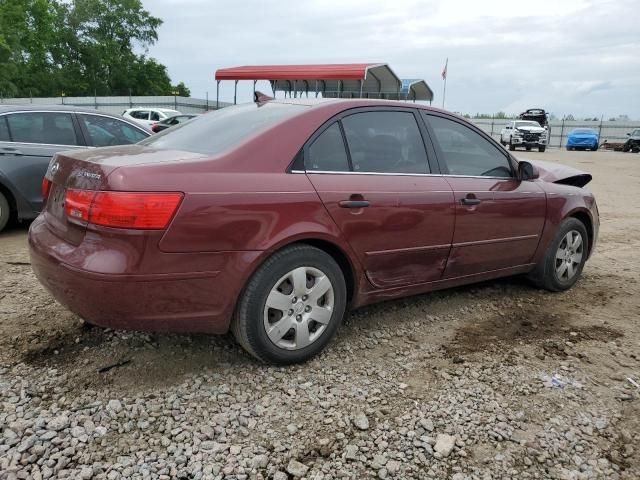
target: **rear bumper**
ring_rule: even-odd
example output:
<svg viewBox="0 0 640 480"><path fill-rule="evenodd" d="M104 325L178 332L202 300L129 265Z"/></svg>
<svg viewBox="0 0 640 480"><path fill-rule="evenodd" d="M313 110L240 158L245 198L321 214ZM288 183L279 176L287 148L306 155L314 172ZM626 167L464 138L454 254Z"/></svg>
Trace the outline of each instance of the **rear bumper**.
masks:
<svg viewBox="0 0 640 480"><path fill-rule="evenodd" d="M236 300L244 281L244 276L261 252L170 254L147 248L154 251L139 252L141 256L154 256L154 261L145 263L159 266L167 271L152 271L148 269L130 269L131 262L121 262L119 259L136 257L137 252L131 252L131 245L118 239L101 238L100 248L88 238L76 247L59 238L50 231L41 215L32 224L28 235L32 267L38 279L60 303L90 323L110 328L155 331L223 333L227 331ZM192 267L180 270L180 265ZM201 269L194 269L193 265L201 265Z"/></svg>

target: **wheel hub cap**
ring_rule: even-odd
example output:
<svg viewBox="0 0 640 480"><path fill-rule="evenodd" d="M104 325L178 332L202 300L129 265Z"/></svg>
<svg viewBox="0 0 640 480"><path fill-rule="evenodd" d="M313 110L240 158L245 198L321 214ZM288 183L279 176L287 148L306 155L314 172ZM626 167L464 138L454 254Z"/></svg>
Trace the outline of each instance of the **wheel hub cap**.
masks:
<svg viewBox="0 0 640 480"><path fill-rule="evenodd" d="M319 339L331 320L334 306L334 291L331 282L324 272L314 267L298 267L281 277L275 284L268 295L265 303L263 324L268 337L277 347L289 350L297 350L308 346Z"/></svg>
<svg viewBox="0 0 640 480"><path fill-rule="evenodd" d="M563 238L558 247L555 259L555 268L558 279L562 281L569 281L576 275L582 262L584 245L582 237L579 231L571 230Z"/></svg>

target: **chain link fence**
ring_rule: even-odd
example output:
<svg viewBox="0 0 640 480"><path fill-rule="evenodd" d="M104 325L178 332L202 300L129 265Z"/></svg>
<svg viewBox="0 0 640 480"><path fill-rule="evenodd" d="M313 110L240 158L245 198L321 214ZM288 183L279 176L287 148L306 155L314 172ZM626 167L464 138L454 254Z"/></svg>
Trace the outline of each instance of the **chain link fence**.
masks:
<svg viewBox="0 0 640 480"><path fill-rule="evenodd" d="M627 133L631 133L635 129L640 128L640 122L620 121L580 121L554 120L549 122L549 146L561 148L566 146L568 136L571 131L577 128L588 128L593 129L599 133L600 142L601 146L605 141L608 143L624 143L627 139ZM505 125L515 119L495 118L483 118L479 119L473 118L469 120L499 141L501 132Z"/></svg>
<svg viewBox="0 0 640 480"><path fill-rule="evenodd" d="M113 96L107 97L103 96L89 97L63 97L23 98L0 98L0 104L11 105L69 105L94 109L114 114L121 114L127 109L135 107L145 107L166 108L180 111L182 113L202 113L231 105L227 102L219 102L216 106L216 100L207 98L203 99L178 96Z"/></svg>
<svg viewBox="0 0 640 480"><path fill-rule="evenodd" d="M218 102L214 99L207 98L203 99L177 96L115 96L109 97L98 96L94 97L0 98L0 104L15 105L70 105L90 108L115 114L122 114L126 109L136 107L146 107L167 108L177 110L183 113L202 113L232 105L230 102ZM549 123L550 134L548 146L563 148L566 144L568 135L574 128L592 128L599 132L600 144L606 143L623 143L628 139L627 134L640 127L640 122L620 121L585 121L553 120ZM507 123L513 120L509 118L471 118L470 120L497 140L499 140L501 131ZM363 97L372 99L377 98L405 100L405 94L394 92L381 92L377 93L363 93ZM352 92L326 92L326 97L358 98L359 94ZM299 98L315 98L315 92L296 92L295 96ZM321 92L317 97L322 98Z"/></svg>

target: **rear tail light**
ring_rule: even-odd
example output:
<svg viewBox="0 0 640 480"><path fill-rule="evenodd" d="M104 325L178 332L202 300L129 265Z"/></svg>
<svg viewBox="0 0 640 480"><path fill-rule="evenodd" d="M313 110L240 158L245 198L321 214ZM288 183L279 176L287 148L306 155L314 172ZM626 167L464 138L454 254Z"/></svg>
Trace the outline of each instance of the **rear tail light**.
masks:
<svg viewBox="0 0 640 480"><path fill-rule="evenodd" d="M47 201L51 188L51 186L52 182L48 179L45 177L43 180L41 190L43 203Z"/></svg>
<svg viewBox="0 0 640 480"><path fill-rule="evenodd" d="M151 126L151 130L156 133L158 132L160 127L159 126L158 124L154 124Z"/></svg>
<svg viewBox="0 0 640 480"><path fill-rule="evenodd" d="M163 229L167 227L183 198L183 194L179 192L118 192L75 190L71 189L66 192L65 207L66 215L71 219L109 227L135 229Z"/></svg>

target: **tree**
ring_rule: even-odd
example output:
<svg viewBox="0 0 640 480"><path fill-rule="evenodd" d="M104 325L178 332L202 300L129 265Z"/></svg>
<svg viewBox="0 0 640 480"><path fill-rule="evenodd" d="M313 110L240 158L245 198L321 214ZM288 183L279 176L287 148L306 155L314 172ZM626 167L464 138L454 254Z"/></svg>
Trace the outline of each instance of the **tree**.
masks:
<svg viewBox="0 0 640 480"><path fill-rule="evenodd" d="M181 82L174 86L172 88L172 94L184 97L190 97L191 93L188 87L182 82Z"/></svg>
<svg viewBox="0 0 640 480"><path fill-rule="evenodd" d="M575 117L571 114L564 116L564 120L569 121L575 121Z"/></svg>
<svg viewBox="0 0 640 480"><path fill-rule="evenodd" d="M163 22L144 9L140 0L0 0L0 92L13 95L56 96L61 94L72 95L171 95L172 88L166 67L147 55L149 46L157 41L157 29Z"/></svg>

